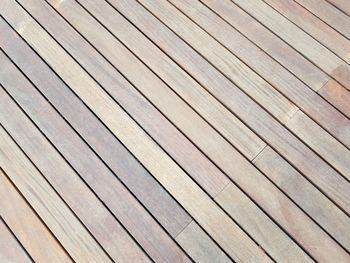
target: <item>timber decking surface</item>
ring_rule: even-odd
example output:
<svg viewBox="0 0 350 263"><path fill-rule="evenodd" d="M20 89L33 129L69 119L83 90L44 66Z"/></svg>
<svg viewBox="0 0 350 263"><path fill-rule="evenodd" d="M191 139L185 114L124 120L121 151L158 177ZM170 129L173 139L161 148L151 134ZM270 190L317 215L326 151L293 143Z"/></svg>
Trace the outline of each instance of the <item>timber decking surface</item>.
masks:
<svg viewBox="0 0 350 263"><path fill-rule="evenodd" d="M299 262L350 262L350 1L344 0L1 0L0 5L0 262Z"/></svg>

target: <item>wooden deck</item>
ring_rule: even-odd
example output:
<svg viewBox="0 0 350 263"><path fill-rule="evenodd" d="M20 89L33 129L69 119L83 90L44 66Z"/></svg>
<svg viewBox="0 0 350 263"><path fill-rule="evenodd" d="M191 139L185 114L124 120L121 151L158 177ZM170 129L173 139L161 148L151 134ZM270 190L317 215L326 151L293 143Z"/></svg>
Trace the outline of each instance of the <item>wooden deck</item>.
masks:
<svg viewBox="0 0 350 263"><path fill-rule="evenodd" d="M0 0L0 262L191 262L350 262L350 0Z"/></svg>

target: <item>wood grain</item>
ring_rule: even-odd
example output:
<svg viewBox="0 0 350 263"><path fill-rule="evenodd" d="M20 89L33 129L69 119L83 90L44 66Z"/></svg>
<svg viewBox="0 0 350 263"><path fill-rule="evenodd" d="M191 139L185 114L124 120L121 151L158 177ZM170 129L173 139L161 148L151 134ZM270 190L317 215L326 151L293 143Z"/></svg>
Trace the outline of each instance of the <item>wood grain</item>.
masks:
<svg viewBox="0 0 350 263"><path fill-rule="evenodd" d="M32 22L27 23L25 29L21 25L24 19L29 19L24 16L11 16L18 7L12 6L9 1L1 12L19 32L43 57L69 85L95 112L101 119L143 163L161 183L207 231L233 258L242 258L248 261L253 260L265 261L270 262L270 260L262 250L245 235L243 231L228 218L196 184L147 136L129 117L125 112L121 110L84 71L44 32L38 28L36 24ZM8 8L12 8L10 13ZM122 127L119 123L123 123Z"/></svg>
<svg viewBox="0 0 350 263"><path fill-rule="evenodd" d="M328 2L324 0L319 1L311 0L297 0L298 3L303 6L330 26L349 39L350 37L350 17L345 14L329 3L330 1ZM337 0L333 0L335 2ZM349 6L349 2L347 5Z"/></svg>
<svg viewBox="0 0 350 263"><path fill-rule="evenodd" d="M304 55L314 63L342 84L348 89L350 89L350 69L349 65L338 57L325 47L323 46L310 36L308 35L277 12L264 2L260 0L256 1L250 0L246 1L240 0L231 0L263 24L289 44Z"/></svg>
<svg viewBox="0 0 350 263"><path fill-rule="evenodd" d="M46 226L40 219L17 190L8 177L1 169L0 172L0 211L1 215L26 250L31 256L34 261L39 262L73 262L69 256L52 234ZM6 254L10 252L10 250L6 250ZM2 127L0 132L4 132Z"/></svg>
<svg viewBox="0 0 350 263"><path fill-rule="evenodd" d="M5 223L1 217L0 218L0 261L6 263L16 262L19 263L26 263L33 262L33 261L28 255L16 238ZM7 179L8 178L4 178L5 174L0 170L0 178L1 184L6 185L6 182L3 181ZM4 200L7 201L9 200ZM2 210L1 213L3 212Z"/></svg>
<svg viewBox="0 0 350 263"><path fill-rule="evenodd" d="M77 261L92 262L112 262L99 245L92 237L67 206L53 190L38 171L15 144L5 131L1 127L0 134L0 146L2 150L0 153L0 164L7 173L11 180L53 233L65 248L72 258Z"/></svg>
<svg viewBox="0 0 350 263"><path fill-rule="evenodd" d="M225 23L217 16L207 8L198 2L193 2L189 3L188 0L182 0L178 1L170 1L199 24L203 26L207 32L211 34L219 41L244 61L283 94L323 127L350 148L350 120L343 115L313 91L291 74L279 64L272 59L231 27ZM304 118L305 123L310 123L310 125L317 125L308 117ZM318 134L314 134L315 140ZM308 129L307 124L304 129ZM221 28L218 32L217 28Z"/></svg>
<svg viewBox="0 0 350 263"><path fill-rule="evenodd" d="M319 191L315 188L296 170L270 147L268 145L254 161L255 164L277 185L295 201L307 213L348 250L350 246L349 237L343 233L349 232L350 225L349 222L349 217Z"/></svg>
<svg viewBox="0 0 350 263"><path fill-rule="evenodd" d="M170 34L168 29L140 7L133 5L138 14L139 19L137 24L143 31L159 40L162 39L162 43L165 47L171 45L178 47L176 54L179 63L193 76L199 81L213 94L236 114L243 121L273 147L283 156L295 166L302 171L305 176L311 180L344 209L350 212L349 202L350 202L349 185L341 176L308 148L253 101L221 74L218 73L210 64L197 54L189 49L177 38ZM212 157L231 178L235 175L238 167L234 167L231 161L226 162L227 155L222 155L220 158ZM227 152L221 147L223 152ZM134 16L127 16L130 18ZM241 167L240 170L245 169Z"/></svg>
<svg viewBox="0 0 350 263"><path fill-rule="evenodd" d="M338 8L338 9L343 11L346 14L350 16L350 8L349 4L347 0L328 0L328 2L332 4Z"/></svg>
<svg viewBox="0 0 350 263"><path fill-rule="evenodd" d="M1 79L7 89L24 108L44 133L48 136L76 170L89 185L103 200L150 256L157 261L184 261L186 257L172 240L158 224L137 202L116 179L87 147L69 128L40 95L23 78L8 70L5 78ZM70 192L76 195L75 200L69 200L72 208L91 230L96 237L117 261L127 261L132 260L149 262L147 257L128 235L115 219L96 199L90 190L84 185L76 174L59 157L52 153L52 149L42 141L42 137L36 133L37 138L32 135L32 143L36 143L35 148L26 141L27 147L31 147L30 155L38 164L41 169L59 188L63 196L67 196ZM14 127L23 125L20 130L33 130L28 123L22 118L19 123L12 123ZM50 160L53 165L49 164L47 158L38 156L38 152L45 152L47 156L53 156ZM60 173L69 176L71 180L57 181ZM16 112L7 102L3 118L5 118L8 111ZM27 98L31 98L31 103L25 102L20 94L25 94ZM22 142L25 134L17 134L16 140ZM78 200L85 200L83 207ZM21 116L17 108L17 120ZM11 120L5 119L11 125ZM58 167L53 171L51 167ZM92 213L95 217L89 217ZM103 226L99 222L104 222Z"/></svg>
<svg viewBox="0 0 350 263"><path fill-rule="evenodd" d="M279 1L271 0L265 0L265 2L275 9L300 28L306 32L322 44L332 51L346 62L350 62L350 41L344 37L317 17L315 16L302 6L296 2L291 0L283 0ZM324 7L324 1L317 1L317 5L326 12L327 8ZM311 2L308 0L307 1L303 1L305 5Z"/></svg>
<svg viewBox="0 0 350 263"><path fill-rule="evenodd" d="M347 90L345 88L335 81L331 79L326 84L323 88L318 91L318 93L322 95L322 96L336 107L341 111L349 118L350 118L350 92Z"/></svg>
<svg viewBox="0 0 350 263"><path fill-rule="evenodd" d="M268 54L294 74L314 90L317 91L328 81L329 77L324 72L314 65L301 54L294 49L253 18L235 4L229 0L199 0L204 4L225 20L233 27L244 35Z"/></svg>

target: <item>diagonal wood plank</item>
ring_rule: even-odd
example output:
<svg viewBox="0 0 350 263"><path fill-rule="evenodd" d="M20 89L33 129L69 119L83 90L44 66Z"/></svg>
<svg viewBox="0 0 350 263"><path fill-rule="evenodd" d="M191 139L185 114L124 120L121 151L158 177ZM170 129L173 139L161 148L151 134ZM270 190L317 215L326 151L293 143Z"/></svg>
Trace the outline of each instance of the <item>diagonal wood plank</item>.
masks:
<svg viewBox="0 0 350 263"><path fill-rule="evenodd" d="M314 0L296 0L299 4L303 6L330 26L349 39L350 37L350 17L345 14L325 0L318 1ZM350 6L349 3L346 5ZM335 2L337 0L332 0Z"/></svg>
<svg viewBox="0 0 350 263"><path fill-rule="evenodd" d="M307 33L323 45L329 49L346 62L350 62L350 41L344 37L317 17L311 13L301 5L299 5L296 1L290 0L282 0L278 1L272 0L263 0L294 24ZM318 1L320 6L324 2Z"/></svg>
<svg viewBox="0 0 350 263"><path fill-rule="evenodd" d="M3 170L0 170L0 213L3 218L8 224L8 225L26 250L35 262L73 262L67 253L50 231L37 215L18 191ZM4 131L1 126L1 131ZM5 252L8 253L9 249Z"/></svg>
<svg viewBox="0 0 350 263"><path fill-rule="evenodd" d="M238 226L233 223L191 179L153 142L150 139L128 116L125 112L121 110L79 66L72 61L62 49L50 39L46 33L36 28L36 24L27 20L25 16L14 15L15 11L19 11L17 7L12 2L7 2L1 13L5 16L24 38L26 38L45 59L61 76L80 97L84 100L86 104L93 108L95 112L103 121L145 165L165 188L176 198L215 240L234 258L240 258L249 261L259 260L265 262L270 260L263 251L252 242ZM25 28L21 27L23 21L27 21Z"/></svg>
<svg viewBox="0 0 350 263"><path fill-rule="evenodd" d="M348 89L350 89L350 66L330 51L285 18L264 2L260 0L255 1L251 0L231 0L255 18L288 43L322 69L328 74L333 77Z"/></svg>
<svg viewBox="0 0 350 263"><path fill-rule="evenodd" d="M349 4L347 0L327 0L327 1L335 6L340 10L342 11L349 16L350 16L350 8Z"/></svg>
<svg viewBox="0 0 350 263"><path fill-rule="evenodd" d="M93 154L74 134L40 95L27 83L25 79L14 72L8 71L5 77L1 79L7 89L24 108L39 127L48 136L76 170L86 181L93 190L100 195L102 199L120 220L134 237L153 258L158 261L181 261L186 258L158 224L117 181L114 177ZM77 176L64 164L60 158L51 158L52 165L47 164L47 160L36 155L35 149L40 149L49 156L55 156L49 146L44 144L40 135L33 133L37 136L31 135L32 141L38 143L31 150L30 155L38 164L42 171L49 175L53 183L60 173L72 178L69 185L60 182L56 182L62 191L79 193L81 197L91 207L83 207L78 203L72 206L82 220L90 220L88 216L95 211L96 216L92 217L88 224L104 246L113 256L117 261L148 261L147 257L124 231L111 215L107 213L87 194L83 195L84 191L82 184L73 179ZM22 130L34 130L31 126L22 119L20 123L13 121L12 125L22 126ZM6 119L6 111L16 111L7 104L3 118L10 124L12 119ZM29 142L23 139L24 134L17 134L16 140L25 142L29 148ZM26 102L19 94L25 94L27 98L31 98L30 103ZM99 222L105 222L105 228L98 228ZM50 167L58 167L54 172Z"/></svg>
<svg viewBox="0 0 350 263"><path fill-rule="evenodd" d="M321 159L269 115L257 105L236 87L226 78L213 69L206 61L195 52L191 52L187 46L177 38L151 15L144 11L143 12L141 7L134 4L132 9L137 10L138 16L127 15L137 21L137 25L148 35L162 41L157 43L163 45L163 49L173 46L180 47L172 54L176 54L176 59L195 77L208 89L213 93L242 120L246 123L283 156L311 180L344 209L349 213L349 190L345 190L350 186L336 171L332 169ZM233 176L232 169L230 172L230 163L223 163L224 157L217 158L211 157L216 160L229 176ZM123 2L119 1L114 4ZM128 4L134 3L129 1Z"/></svg>
<svg viewBox="0 0 350 263"><path fill-rule="evenodd" d="M0 133L0 164L4 169L11 180L53 233L62 244L73 259L77 261L90 262L112 262L109 258L98 244L70 210L68 207L51 187L35 167L31 163L2 127ZM3 93L0 98L4 98Z"/></svg>
<svg viewBox="0 0 350 263"><path fill-rule="evenodd" d="M16 262L19 263L28 263L33 261L27 253L14 235L10 230L1 217L0 218L0 261L6 263ZM0 170L0 181L3 186L11 187L6 181L5 174ZM5 202L9 201L7 196ZM0 212L3 213L3 211Z"/></svg>

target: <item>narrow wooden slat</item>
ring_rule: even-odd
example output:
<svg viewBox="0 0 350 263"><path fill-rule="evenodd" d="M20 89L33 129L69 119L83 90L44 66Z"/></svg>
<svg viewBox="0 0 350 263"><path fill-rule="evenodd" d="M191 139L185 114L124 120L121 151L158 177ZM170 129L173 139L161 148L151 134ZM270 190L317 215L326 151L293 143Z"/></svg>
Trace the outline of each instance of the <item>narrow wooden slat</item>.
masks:
<svg viewBox="0 0 350 263"><path fill-rule="evenodd" d="M293 0L266 0L264 1L300 28L309 34L322 44L328 48L341 58L346 62L350 62L350 41L344 37L311 13L306 9ZM321 8L322 1L318 1L318 4Z"/></svg>
<svg viewBox="0 0 350 263"><path fill-rule="evenodd" d="M297 203L316 221L325 229L349 251L350 245L350 237L344 234L350 231L349 217L339 209L319 191L313 187L305 178L272 149L268 145L254 161L255 164L277 185L285 192Z"/></svg>
<svg viewBox="0 0 350 263"><path fill-rule="evenodd" d="M300 254L302 255L303 253L299 251L297 247L289 240L287 236L283 234L281 230L279 230L277 226L273 224L271 224L271 220L265 216L257 206L251 205L252 209L250 210L250 214L253 215L254 220L247 223L243 220L238 221L243 227L249 231L252 227L255 228L255 226L258 222L262 222L274 226L268 230L270 232L264 232L263 226L259 232L255 231L252 233L254 238L258 240L264 240L264 238L260 237L262 231L265 237L274 233L278 239L270 238L271 242L270 247L274 241L283 243L287 244L283 251L279 252L284 256L288 251L289 255L293 255L293 259L298 258L294 255ZM187 242L188 243L182 243L182 246L186 245L191 247L184 247L188 253L192 256L197 257L197 253L213 253L216 251L215 246L211 242L206 244L213 246L213 250L209 249L208 251L199 251L205 247L196 247L190 246L192 244ZM195 233L200 230L197 226L191 231L186 233L187 239L195 240L204 235L205 237L205 234L201 232ZM22 57L26 56L20 52L25 48L21 46L15 53ZM236 200L238 203L242 199L245 203L247 198L245 198L243 193L239 191L241 197ZM39 72L35 75L40 75L44 70L37 65L35 68ZM99 70L98 69L97 73L95 69L94 75L105 75L103 71ZM16 41L8 37L8 40L12 47ZM114 92L116 99L120 98L121 94L120 92ZM188 152L190 153L185 153L185 156L189 157L193 155L194 156L196 155L192 152ZM65 36L65 35L62 31L62 37L72 39L72 37ZM35 60L34 58L27 59L33 64ZM74 108L74 104L70 102L68 107ZM236 214L240 214L241 211L244 213L245 211L239 209ZM238 216L235 214L230 214L235 218ZM108 85L104 80L102 83ZM87 54L91 57L91 52ZM265 242L261 244L265 247ZM78 111L74 110L72 111L76 113ZM186 147L181 150L184 151L187 147ZM287 259L287 257L282 257L283 259ZM54 84L47 86L55 86ZM50 96L50 101L53 101ZM224 176L219 173L218 175ZM53 17L53 14L49 15ZM49 75L47 72L45 75ZM275 248L272 246L272 250ZM189 171L192 173L193 170ZM222 206L225 207L225 204ZM192 237L189 235L193 235ZM180 141L177 142L180 143Z"/></svg>
<svg viewBox="0 0 350 263"><path fill-rule="evenodd" d="M341 10L345 13L350 16L350 6L347 0L327 0L327 1L335 6Z"/></svg>
<svg viewBox="0 0 350 263"><path fill-rule="evenodd" d="M349 118L350 118L350 92L347 90L345 88L335 81L331 79L327 82L325 86L318 91L319 95L320 94L331 103L340 110Z"/></svg>
<svg viewBox="0 0 350 263"><path fill-rule="evenodd" d="M314 0L296 0L299 4L303 6L307 9L312 13L317 16L322 20L349 39L350 37L350 17L345 14L333 6L325 0L318 1ZM346 6L350 6L349 2ZM337 0L332 0L335 2Z"/></svg>
<svg viewBox="0 0 350 263"><path fill-rule="evenodd" d="M350 89L350 66L348 65L338 57L330 51L285 18L261 0L256 1L254 0L231 0L250 14L289 44L304 55L314 63L342 84L348 89Z"/></svg>
<svg viewBox="0 0 350 263"><path fill-rule="evenodd" d="M13 182L22 194L65 248L70 255L75 261L90 262L112 262L99 245L91 236L73 214L66 205L54 191L21 151L15 144L5 131L1 127L0 132L0 146L2 150L0 153L0 164L4 169ZM4 98L3 93L0 98ZM13 220L16 221L15 217Z"/></svg>
<svg viewBox="0 0 350 263"><path fill-rule="evenodd" d="M93 154L77 137L45 101L22 77L8 70L6 76L1 79L7 89L24 108L38 125L62 152L78 172L101 197L134 237L150 255L155 261L185 261L186 257L164 231L124 188ZM30 155L40 168L60 190L66 196L69 192L76 193L78 199L84 200L85 206L75 200L70 200L71 206L82 220L86 222L92 232L101 243L112 255L115 260L126 262L130 260L144 262L149 262L147 257L109 213L98 204L92 196L84 192L89 191L85 185L85 191L81 182L76 179L77 175L64 164L63 160L57 157L51 157L52 166L48 165L47 159L36 155L35 149L40 152L45 152L47 156L55 156L49 146L44 144L40 135L33 133L30 140L37 145L32 146L25 138L23 134L16 134L16 139L29 149ZM4 118L9 124L20 126L22 131L34 129L20 117L20 113L16 113L18 121L6 119L7 112L16 112L14 108L7 104L3 103ZM68 185L56 180L60 173L71 177ZM26 98L31 98L30 103L23 101L23 93ZM95 212L95 217L88 217ZM104 222L102 229L99 222ZM51 167L57 167L53 172Z"/></svg>
<svg viewBox="0 0 350 263"><path fill-rule="evenodd" d="M235 4L229 0L199 0L211 9L224 19L232 26L248 38L285 67L293 73L314 90L318 91L330 78L321 70L314 65L308 60L290 46L245 12Z"/></svg>
<svg viewBox="0 0 350 263"><path fill-rule="evenodd" d="M26 250L35 262L73 262L69 256L44 224L40 220L39 218L17 190L4 172L0 169L0 213L3 218ZM5 131L0 126L1 133ZM6 250L6 254L10 252L10 250Z"/></svg>
<svg viewBox="0 0 350 263"><path fill-rule="evenodd" d="M298 108L262 78L253 71L236 56L231 53L223 47L199 28L192 23L174 7L165 1L138 1L144 5L169 27L189 43L194 48L205 57L238 86L264 107L283 123L291 117Z"/></svg>
<svg viewBox="0 0 350 263"><path fill-rule="evenodd" d="M192 253L194 262L213 263L224 263L232 262L210 239L199 227L196 223L192 222L176 237L177 242L178 242L184 247L188 249L188 253Z"/></svg>
<svg viewBox="0 0 350 263"><path fill-rule="evenodd" d="M133 5L133 9L139 16L132 16L132 13L128 15L142 30L146 34L152 38L157 39L157 43L164 49L174 46L178 47L176 52L173 53L180 64L193 76L198 80L212 93L255 131L296 167L306 176L311 180L344 209L349 213L350 211L350 189L349 183L342 178L339 174L316 155L287 130L242 92L226 78L214 69L211 65L172 34L157 20L139 6ZM225 162L227 154L222 155L218 158L212 157L230 177L234 176L237 167L232 167L232 161ZM223 153L229 151L221 147ZM128 0L128 4L134 3ZM118 1L113 4L122 2ZM308 162L304 162L307 158ZM245 191L249 192L246 188Z"/></svg>
<svg viewBox="0 0 350 263"><path fill-rule="evenodd" d="M16 238L11 232L1 217L0 218L0 261L6 263L16 262L19 263L26 263L33 262ZM3 186L7 186L6 181L5 175L0 169L0 181ZM9 202L8 198L3 201Z"/></svg>
<svg viewBox="0 0 350 263"><path fill-rule="evenodd" d="M8 1L1 12L27 41L29 42L84 101L88 105L93 108L97 116L113 131L150 171L158 180L184 207L233 258L242 260L251 261L270 262L270 260L262 250L246 236L244 232L227 217L197 185L160 149L158 145L151 141L148 135L143 132L101 89L77 64L73 62L61 48L49 38L47 34L38 28L36 24L28 21L27 17L22 15L18 16L19 11L15 4ZM24 29L23 21L27 22ZM18 14L13 16L14 12Z"/></svg>
<svg viewBox="0 0 350 263"><path fill-rule="evenodd" d="M332 138L320 127L314 124L307 121L308 119L306 115L303 112L299 111L285 124L291 130L300 138L305 141L322 156L327 160L342 174L350 181L350 151L345 147L339 143L336 139Z"/></svg>
<svg viewBox="0 0 350 263"><path fill-rule="evenodd" d="M302 110L337 138L350 148L350 121L338 111L323 99L316 93L310 89L267 55L231 27L225 23L211 11L198 2L183 0L176 1L172 0L171 2L197 22L203 26L207 32L211 34L229 49L236 54L248 64L251 68L255 70L278 90L298 106ZM311 125L316 125L310 118L304 118L305 122ZM309 128L306 124L305 129ZM218 27L222 30L217 30Z"/></svg>
<svg viewBox="0 0 350 263"><path fill-rule="evenodd" d="M6 36L6 40L1 43L6 50L11 54L16 62L18 62L23 71L27 72L32 81L36 83L41 91L47 95L49 100L58 106L61 111L71 122L85 137L115 170L118 176L123 175L122 178L128 185L133 174L138 177L138 180L133 180L139 183L141 187L134 189L134 194L139 195L140 189L146 192L140 197L145 204L164 225L164 226L173 236L177 236L182 229L181 225L187 222L187 217L185 213L180 211L179 207L172 202L167 201L169 198L164 191L158 191L159 187L144 180L141 178L153 178L132 158L126 159L130 155L126 150L122 151L117 149L123 148L103 126L87 111L81 106L81 102L73 96L66 92L67 88L41 63L36 56L30 55L34 52L29 52L27 45L20 45L21 42L12 35L6 34L2 34ZM100 193L105 193L104 201L114 212L117 203L125 203L129 194L122 190L119 195L115 196L114 191L122 188L112 180L107 179L111 177L105 177L107 184L101 184L103 174L99 168L99 179L97 183L102 185ZM192 240L195 240L206 235L197 226L194 231L188 233L187 237ZM126 225L138 229L137 225L129 225L134 220L140 222L140 215L131 215L125 218ZM205 251L193 250L193 245L186 243L180 245L188 252L191 258L193 253L206 253ZM215 244L207 242L208 248L198 248L215 252ZM60 145L60 133L66 130L61 126L57 136L52 136L58 138L56 145ZM127 206L126 214L132 211L131 207L135 206L130 200ZM103 70L98 70L95 75L108 76ZM96 56L95 64L99 69L104 68L103 65L96 64L98 60ZM131 105L137 105L138 100L128 98L132 101ZM214 169L204 170L200 170L202 176L205 171L209 173ZM152 198L161 198L149 203L153 200L147 194L152 193ZM121 97L122 91L127 89L118 89L119 98ZM147 230L142 227L141 229L147 237ZM138 106L145 110L145 103ZM92 57L92 52L88 52L87 57ZM184 156L197 155L193 152ZM157 251L161 252L160 246L156 246ZM168 222L164 220L169 213ZM116 215L121 218L120 213L117 211ZM157 114L153 119L160 118ZM66 100L61 99L65 94ZM162 217L160 213L167 213ZM96 136L96 131L99 131L98 136ZM155 194L162 193L159 197ZM113 77L113 71L109 71ZM162 123L162 127L168 124ZM87 170L90 164L86 164ZM138 223L143 226L146 223ZM167 259L171 253L167 253ZM75 139L69 138L71 142ZM122 198L120 202L115 201ZM143 99L139 96L135 98ZM125 160L118 162L115 160ZM213 177L217 174L213 172ZM112 186L113 191L109 190ZM24 93L28 92L27 88ZM181 140L177 141L178 145ZM151 230L156 232L152 227ZM33 99L37 101L41 99ZM122 167L127 170L120 169ZM211 251L210 247L214 247ZM97 185L93 183L90 185ZM166 201L164 205L161 204ZM179 224L181 228L177 227Z"/></svg>

